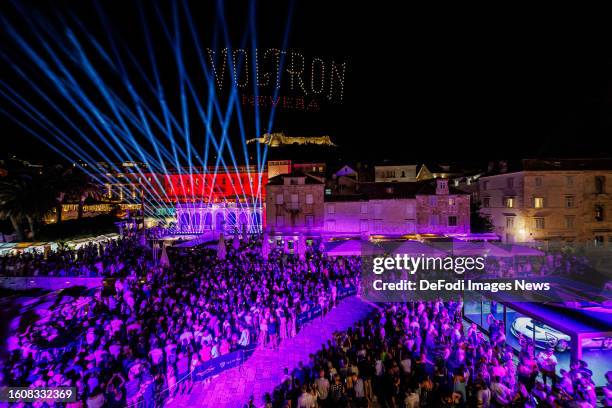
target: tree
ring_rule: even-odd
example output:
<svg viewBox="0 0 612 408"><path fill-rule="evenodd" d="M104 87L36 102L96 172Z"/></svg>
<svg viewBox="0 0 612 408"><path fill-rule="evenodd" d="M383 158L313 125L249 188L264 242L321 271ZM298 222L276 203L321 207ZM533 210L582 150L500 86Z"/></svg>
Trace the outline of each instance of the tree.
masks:
<svg viewBox="0 0 612 408"><path fill-rule="evenodd" d="M100 195L100 186L92 181L88 175L78 169L72 168L64 169L60 167L56 167L49 175L50 183L55 191L57 199L56 208L57 217L56 220L60 224L62 220L62 208L65 203L78 203L78 219L81 219L83 215L83 207L86 199L89 198L99 199Z"/></svg>
<svg viewBox="0 0 612 408"><path fill-rule="evenodd" d="M27 191L29 187L26 180L27 179L10 177L0 181L0 217L3 219L8 219L16 233L18 240L24 240L24 232L22 226L22 222L25 218L25 203L28 195Z"/></svg>
<svg viewBox="0 0 612 408"><path fill-rule="evenodd" d="M481 211L481 205L479 201L471 200L470 208L471 212L470 218L471 228L471 232L476 233L480 233L493 232L494 227L489 217L482 214Z"/></svg>
<svg viewBox="0 0 612 408"><path fill-rule="evenodd" d="M57 202L53 186L42 177L38 175L19 174L3 179L0 183L0 217L10 220L19 240L23 240L25 236L23 226L24 219L28 224L31 237L35 238L37 229L40 222L43 218L51 213Z"/></svg>

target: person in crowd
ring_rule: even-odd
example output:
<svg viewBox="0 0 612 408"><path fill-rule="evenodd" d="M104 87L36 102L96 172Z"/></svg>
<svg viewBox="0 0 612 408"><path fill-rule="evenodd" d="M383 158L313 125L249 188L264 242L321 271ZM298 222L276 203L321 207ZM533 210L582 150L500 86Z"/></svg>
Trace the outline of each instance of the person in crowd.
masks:
<svg viewBox="0 0 612 408"><path fill-rule="evenodd" d="M343 289L356 287L360 270L360 258L339 261L313 249L304 259L274 251L264 260L259 240L242 240L239 248L228 247L225 259L218 259L215 252L206 248L198 248L179 255L170 251L171 266L158 266L153 261L151 251L133 238L122 238L102 244L90 244L76 250L62 248L56 252L0 257L0 272L18 275L29 273L51 276L105 276L115 279L113 284L72 297L64 296L41 318L11 334L8 357L1 362L0 369L8 385L75 386L82 406L122 406L138 404L153 406L161 400L190 391L195 373L207 362L241 349L245 351L257 343L278 349L280 341L297 334L299 330L298 317L318 307L329 310ZM306 390L316 402L316 389L310 385ZM312 373L305 364L301 369L307 378Z"/></svg>
<svg viewBox="0 0 612 408"><path fill-rule="evenodd" d="M436 301L432 300L387 304L346 330L336 334L314 354L312 375L298 368L285 383L293 386L280 386L275 389L272 400L272 407L295 406L296 394L302 387L317 389L319 406L348 407L473 407L486 408L543 406L547 407L576 406L595 408L598 403L588 364L578 361L572 364L570 371L561 371L562 379L555 388L538 379L540 374L533 344L524 342L518 356L518 362L510 348L503 342L496 344L480 334L472 327L462 325L461 301ZM429 338L430 333L446 333ZM367 385L368 381L372 383L370 393ZM612 371L607 381L612 381Z"/></svg>

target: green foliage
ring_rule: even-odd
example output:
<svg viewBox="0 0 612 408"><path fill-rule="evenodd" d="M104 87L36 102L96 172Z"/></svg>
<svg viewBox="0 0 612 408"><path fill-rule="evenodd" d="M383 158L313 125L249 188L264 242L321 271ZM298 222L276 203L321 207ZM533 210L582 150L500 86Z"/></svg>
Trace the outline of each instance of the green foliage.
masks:
<svg viewBox="0 0 612 408"><path fill-rule="evenodd" d="M481 206L479 201L472 200L470 206L470 215L471 233L483 233L492 232L494 228L489 218L481 213Z"/></svg>

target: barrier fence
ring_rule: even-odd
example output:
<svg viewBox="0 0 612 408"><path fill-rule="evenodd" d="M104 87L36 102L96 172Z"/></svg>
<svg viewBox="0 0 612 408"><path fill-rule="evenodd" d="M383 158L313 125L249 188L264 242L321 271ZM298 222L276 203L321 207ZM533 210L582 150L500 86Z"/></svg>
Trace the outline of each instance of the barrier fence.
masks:
<svg viewBox="0 0 612 408"><path fill-rule="evenodd" d="M241 365L253 354L257 347L257 343L253 343L246 348L238 350L234 352L223 355L205 362L197 367L185 377L178 379L177 383L172 387L167 388L157 393L156 402L155 406L161 406L165 405L165 401L174 388L178 387L181 383L189 378L194 382L200 382L220 374L224 371ZM301 326L317 317L321 316L322 312L322 308L318 305L297 316L297 325ZM338 300L357 294L357 288L353 287L341 288L338 292ZM139 397L138 401L127 405L128 408L139 406L143 403Z"/></svg>

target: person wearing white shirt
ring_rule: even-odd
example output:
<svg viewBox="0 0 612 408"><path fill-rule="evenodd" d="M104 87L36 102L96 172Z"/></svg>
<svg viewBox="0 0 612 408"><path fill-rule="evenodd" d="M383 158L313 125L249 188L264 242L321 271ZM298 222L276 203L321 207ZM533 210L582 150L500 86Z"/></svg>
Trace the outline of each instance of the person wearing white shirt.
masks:
<svg viewBox="0 0 612 408"><path fill-rule="evenodd" d="M301 388L302 393L299 398L298 396L297 404L297 408L312 408L316 406L316 402L314 396L308 392L307 388L304 384Z"/></svg>
<svg viewBox="0 0 612 408"><path fill-rule="evenodd" d="M413 389L410 389L406 392L404 400L404 404L406 408L418 408L420 405L420 398L418 393Z"/></svg>
<svg viewBox="0 0 612 408"><path fill-rule="evenodd" d="M245 348L250 344L250 334L248 328L244 327L241 327L241 335L239 340L238 343L240 347Z"/></svg>

